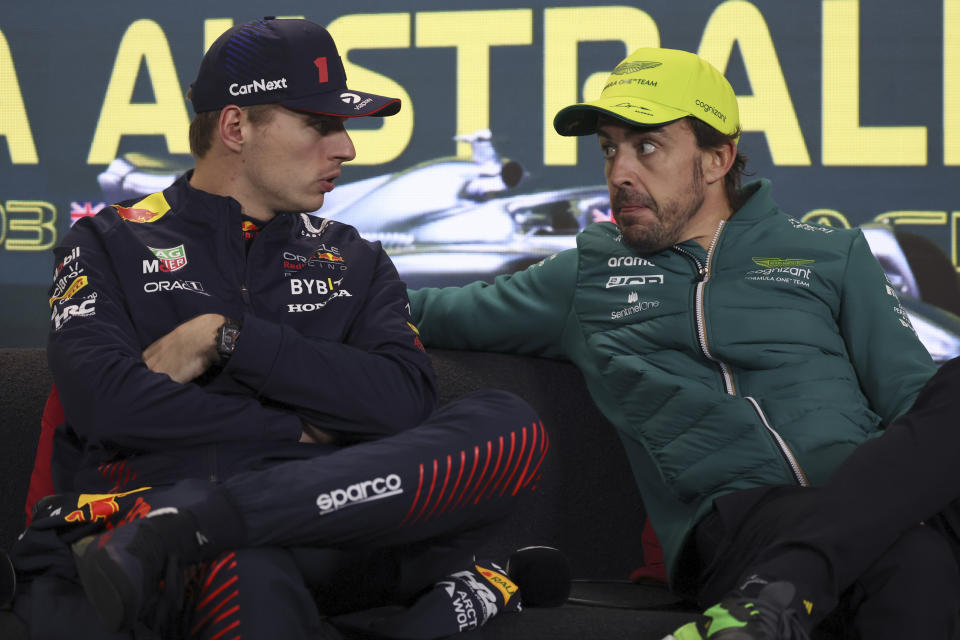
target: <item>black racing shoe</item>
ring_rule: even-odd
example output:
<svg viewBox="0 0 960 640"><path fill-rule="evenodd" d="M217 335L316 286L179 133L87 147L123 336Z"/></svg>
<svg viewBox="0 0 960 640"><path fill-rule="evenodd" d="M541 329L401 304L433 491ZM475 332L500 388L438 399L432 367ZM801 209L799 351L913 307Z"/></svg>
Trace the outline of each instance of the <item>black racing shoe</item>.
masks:
<svg viewBox="0 0 960 640"><path fill-rule="evenodd" d="M161 583L166 575L173 575L167 570L171 552L176 546L171 547L170 532L174 529L192 530L189 522L179 527L182 516L174 510L166 510L174 512L143 518L114 528L101 534L84 538L72 545L79 575L87 595L107 629L114 631L133 628L149 609L149 605L155 604L162 590Z"/></svg>
<svg viewBox="0 0 960 640"><path fill-rule="evenodd" d="M699 621L689 623L662 640L809 640L809 636L800 623L799 613L790 606L796 594L795 586L787 582L772 582L763 587L756 598L749 598L737 592L726 597L718 604L706 610Z"/></svg>

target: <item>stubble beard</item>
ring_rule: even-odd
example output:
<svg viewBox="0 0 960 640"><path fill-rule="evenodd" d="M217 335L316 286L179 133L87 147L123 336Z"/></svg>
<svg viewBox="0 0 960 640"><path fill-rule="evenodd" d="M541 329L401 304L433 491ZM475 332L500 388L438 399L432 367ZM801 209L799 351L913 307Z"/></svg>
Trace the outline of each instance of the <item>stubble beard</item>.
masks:
<svg viewBox="0 0 960 640"><path fill-rule="evenodd" d="M614 219L620 228L624 244L640 253L647 254L655 253L686 240L682 236L685 227L701 208L705 198L705 191L703 187L703 172L699 162L695 160L692 167L690 184L686 194L682 193L676 198L659 203L649 194L626 188L617 188L612 201L612 211ZM647 207L653 214L657 221L648 223L622 224L620 214L623 207L628 205Z"/></svg>

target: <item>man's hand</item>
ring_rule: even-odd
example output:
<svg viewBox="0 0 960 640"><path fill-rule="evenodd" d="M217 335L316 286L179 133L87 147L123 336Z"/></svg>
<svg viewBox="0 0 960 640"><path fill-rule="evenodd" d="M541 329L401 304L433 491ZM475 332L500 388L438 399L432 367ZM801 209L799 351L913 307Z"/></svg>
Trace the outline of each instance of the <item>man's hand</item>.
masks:
<svg viewBox="0 0 960 640"><path fill-rule="evenodd" d="M189 382L199 376L218 360L216 349L216 335L219 328L227 319L219 314L202 314L182 323L170 332L152 343L143 353L143 359L149 369L155 372L167 374L172 380L181 383Z"/></svg>
<svg viewBox="0 0 960 640"><path fill-rule="evenodd" d="M328 444L336 442L333 434L328 431L321 429L301 418L302 432L299 442L303 443L320 444Z"/></svg>

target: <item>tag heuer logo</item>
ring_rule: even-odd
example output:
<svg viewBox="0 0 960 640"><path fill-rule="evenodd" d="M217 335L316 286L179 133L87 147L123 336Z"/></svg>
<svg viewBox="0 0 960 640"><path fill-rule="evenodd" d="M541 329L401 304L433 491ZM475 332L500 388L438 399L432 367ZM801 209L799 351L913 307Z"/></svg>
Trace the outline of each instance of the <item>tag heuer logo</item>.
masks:
<svg viewBox="0 0 960 640"><path fill-rule="evenodd" d="M662 65L662 62L646 61L632 61L622 63L616 67L612 73L616 75L622 75L637 72L642 70L654 68Z"/></svg>
<svg viewBox="0 0 960 640"><path fill-rule="evenodd" d="M810 259L790 259L780 258L758 257L752 257L752 261L756 264L763 267L768 268L795 267L813 263L816 261Z"/></svg>
<svg viewBox="0 0 960 640"><path fill-rule="evenodd" d="M148 247L151 251L158 259L161 265L161 270L165 272L170 272L178 270L187 265L187 258L184 245L170 248L158 248Z"/></svg>

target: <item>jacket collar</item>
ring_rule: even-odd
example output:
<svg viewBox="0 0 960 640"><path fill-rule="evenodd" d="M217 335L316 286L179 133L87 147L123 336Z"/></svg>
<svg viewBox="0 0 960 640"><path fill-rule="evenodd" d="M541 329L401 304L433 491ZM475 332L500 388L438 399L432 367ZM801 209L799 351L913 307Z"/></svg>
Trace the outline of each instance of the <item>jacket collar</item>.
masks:
<svg viewBox="0 0 960 640"><path fill-rule="evenodd" d="M771 195L771 182L767 179L759 179L743 186L740 194L751 194L746 201L729 219L728 223L754 222L778 210L778 208Z"/></svg>
<svg viewBox="0 0 960 640"><path fill-rule="evenodd" d="M173 209L181 216L199 224L211 227L217 227L225 220L235 215L238 221L241 213L241 204L232 197L216 195L193 187L189 181L193 174L192 169L183 174L170 186L162 192Z"/></svg>

